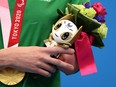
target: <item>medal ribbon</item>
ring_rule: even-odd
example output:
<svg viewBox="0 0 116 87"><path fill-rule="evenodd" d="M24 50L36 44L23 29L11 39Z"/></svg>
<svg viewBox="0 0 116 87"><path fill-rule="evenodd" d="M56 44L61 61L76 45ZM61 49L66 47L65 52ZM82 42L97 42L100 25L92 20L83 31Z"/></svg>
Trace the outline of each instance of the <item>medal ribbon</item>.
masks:
<svg viewBox="0 0 116 87"><path fill-rule="evenodd" d="M22 23L24 14L24 10L26 5L26 0L16 0L15 9L14 7L14 12L13 16L11 29L10 34L9 40L8 47L17 46L18 46L19 41L20 37L20 33L22 28Z"/></svg>
<svg viewBox="0 0 116 87"><path fill-rule="evenodd" d="M2 29L3 39L4 44L4 48L11 47L17 47L19 43L20 35L22 27L22 23L24 14L24 10L26 5L26 0L16 0L16 5L15 3L14 11L12 19L12 26L11 24L10 15L8 3L8 0L0 0L0 16ZM4 5L1 4L3 3ZM2 10L5 9L7 10ZM8 14L5 13L7 12ZM6 22L7 21L9 22Z"/></svg>
<svg viewBox="0 0 116 87"><path fill-rule="evenodd" d="M2 33L3 37L2 35L3 39L4 48L7 48L8 44L8 41L11 27L11 20L10 13L9 9L8 0L0 0L0 20L2 29Z"/></svg>
<svg viewBox="0 0 116 87"><path fill-rule="evenodd" d="M95 73L96 71L97 73L96 63L95 65L94 57L92 52L91 43L93 39L93 37L92 36L88 36L85 32L81 32L80 36L79 37L75 42L75 46L76 54L79 66L80 70L80 72L82 76Z"/></svg>

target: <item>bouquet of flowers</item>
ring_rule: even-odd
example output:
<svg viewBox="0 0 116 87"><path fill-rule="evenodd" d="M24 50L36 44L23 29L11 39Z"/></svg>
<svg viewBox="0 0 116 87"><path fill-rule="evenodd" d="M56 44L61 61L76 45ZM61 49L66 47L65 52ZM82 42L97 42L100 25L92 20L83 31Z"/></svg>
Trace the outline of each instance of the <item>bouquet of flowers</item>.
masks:
<svg viewBox="0 0 116 87"><path fill-rule="evenodd" d="M82 30L80 35L78 35L78 37L76 41L74 43L77 56L77 58L81 74L81 75L85 75L90 74L97 72L97 70L94 60L92 51L91 46L91 45L93 46L100 47L98 48L104 47L103 39L106 38L108 28L107 27L105 23L105 17L107 13L105 7L99 2L93 3L91 6L89 2L88 2L82 5L72 4L68 4L66 10L64 14L61 10L58 9L57 11L61 18L60 21L62 18L65 19L68 19L74 23L77 27L78 28L80 28L82 25ZM65 18L63 18L63 17L65 16Z"/></svg>
<svg viewBox="0 0 116 87"><path fill-rule="evenodd" d="M99 48L104 47L103 39L106 38L108 28L107 27L105 23L105 17L107 13L105 7L99 2L97 2L93 4L92 5L91 7L90 2L88 2L82 5L72 4L68 4L67 8L66 9L65 13L64 13L60 10L58 10L58 12L61 17L68 14L72 14L73 16L73 21L79 29L80 26L83 26L83 30L81 31L88 33L86 34L91 35L95 38L94 39L92 43L93 46L99 47L101 47Z"/></svg>
<svg viewBox="0 0 116 87"><path fill-rule="evenodd" d="M68 4L66 10L64 14L59 8L57 11L61 18L53 25L51 34L50 35L48 39L44 40L45 44L47 47L52 46L50 47L56 46L60 46L66 48L67 48L73 44L76 52L77 60L81 74L82 75L86 75L91 74L97 72L97 70L96 65L94 61L94 57L92 51L91 46L95 46L100 48L103 47L104 47L103 39L106 38L107 32L107 27L105 23L105 20L106 10L100 2L98 2L94 3L91 7L89 2L86 3L82 5L72 4ZM54 54L53 56L57 59L59 54Z"/></svg>

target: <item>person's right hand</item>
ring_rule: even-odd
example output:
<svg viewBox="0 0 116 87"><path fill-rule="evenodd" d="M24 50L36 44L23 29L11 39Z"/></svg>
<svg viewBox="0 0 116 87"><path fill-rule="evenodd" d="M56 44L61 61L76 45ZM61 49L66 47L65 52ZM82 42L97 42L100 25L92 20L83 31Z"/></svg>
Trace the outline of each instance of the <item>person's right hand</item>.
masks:
<svg viewBox="0 0 116 87"><path fill-rule="evenodd" d="M52 72L53 73L54 73L56 69L55 68L53 65L58 66L65 68L69 68L67 69L71 70L75 68L70 64L64 62L58 59L57 59L50 57L50 55L55 54L61 53L66 54L73 54L74 52L74 50L69 48L70 49L64 49L60 47L39 47L34 46L30 47L23 47L9 48L0 50L0 60L4 61L0 64L0 68L2 65L4 68L9 67L17 69L21 71L35 73L48 77L50 77Z"/></svg>

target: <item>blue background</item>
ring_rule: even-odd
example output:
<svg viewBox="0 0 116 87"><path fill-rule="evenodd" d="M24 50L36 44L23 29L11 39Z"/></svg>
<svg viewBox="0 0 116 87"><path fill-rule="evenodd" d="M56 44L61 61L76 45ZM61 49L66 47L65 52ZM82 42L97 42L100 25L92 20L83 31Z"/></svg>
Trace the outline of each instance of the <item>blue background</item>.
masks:
<svg viewBox="0 0 116 87"><path fill-rule="evenodd" d="M115 56L116 52L115 50L116 48L115 46L116 42L115 33L116 31L115 27L116 23L115 22L116 18L115 15L116 17L116 12L115 8L116 4L116 0L91 0L91 3L99 1L100 2L106 7L107 11L106 22L108 29L108 33L107 37L104 41L105 47L101 49L94 47L92 47L94 55L94 56L98 70L98 72L94 74L86 76L81 76L80 73L72 74L74 75L67 76L63 73L61 73L61 83L62 87L116 87L116 54Z"/></svg>

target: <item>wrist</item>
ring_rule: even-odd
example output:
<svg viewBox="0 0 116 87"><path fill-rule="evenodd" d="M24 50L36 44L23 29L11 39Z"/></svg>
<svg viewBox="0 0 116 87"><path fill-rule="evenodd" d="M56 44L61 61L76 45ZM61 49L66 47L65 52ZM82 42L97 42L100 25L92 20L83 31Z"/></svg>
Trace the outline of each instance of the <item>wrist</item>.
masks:
<svg viewBox="0 0 116 87"><path fill-rule="evenodd" d="M12 65L12 63L10 59L10 58L9 54L10 56L10 51L7 49L1 49L0 52L0 69L6 68L11 66L9 65Z"/></svg>

